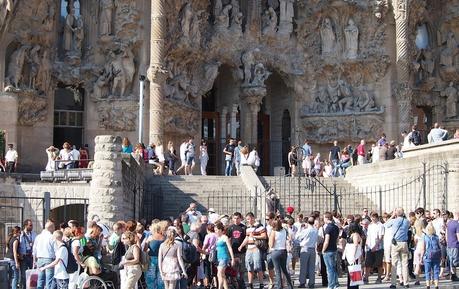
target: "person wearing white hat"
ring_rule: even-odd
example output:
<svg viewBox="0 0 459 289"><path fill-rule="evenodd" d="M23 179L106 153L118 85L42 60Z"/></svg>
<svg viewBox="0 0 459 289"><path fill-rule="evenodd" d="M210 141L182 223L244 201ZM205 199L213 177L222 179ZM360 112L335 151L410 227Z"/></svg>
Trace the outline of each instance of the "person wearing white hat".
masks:
<svg viewBox="0 0 459 289"><path fill-rule="evenodd" d="M215 224L215 223L219 218L220 216L216 213L214 208L209 208L208 211L208 215L209 223Z"/></svg>
<svg viewBox="0 0 459 289"><path fill-rule="evenodd" d="M55 161L57 158L59 153L59 149L58 149L53 146L51 146L46 149L48 160L47 164L45 168L46 171L54 171L55 169Z"/></svg>

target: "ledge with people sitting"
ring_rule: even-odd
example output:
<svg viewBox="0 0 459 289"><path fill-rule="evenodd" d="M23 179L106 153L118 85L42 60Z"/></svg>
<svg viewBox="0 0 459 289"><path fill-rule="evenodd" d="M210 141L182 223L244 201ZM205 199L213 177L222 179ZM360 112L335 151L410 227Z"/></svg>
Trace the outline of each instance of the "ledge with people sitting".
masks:
<svg viewBox="0 0 459 289"><path fill-rule="evenodd" d="M423 155L428 155L432 153L446 152L455 150L459 151L459 139L449 139L451 140L440 141L442 142L431 143L415 146L410 147L403 150L403 158L415 157Z"/></svg>

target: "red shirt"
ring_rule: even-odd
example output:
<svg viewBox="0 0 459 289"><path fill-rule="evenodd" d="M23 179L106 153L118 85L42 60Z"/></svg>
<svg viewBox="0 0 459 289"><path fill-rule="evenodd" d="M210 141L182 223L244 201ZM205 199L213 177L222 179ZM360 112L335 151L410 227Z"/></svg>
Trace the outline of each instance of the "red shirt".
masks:
<svg viewBox="0 0 459 289"><path fill-rule="evenodd" d="M365 151L365 145L359 144L357 147L357 154L360 156L365 156L366 152Z"/></svg>

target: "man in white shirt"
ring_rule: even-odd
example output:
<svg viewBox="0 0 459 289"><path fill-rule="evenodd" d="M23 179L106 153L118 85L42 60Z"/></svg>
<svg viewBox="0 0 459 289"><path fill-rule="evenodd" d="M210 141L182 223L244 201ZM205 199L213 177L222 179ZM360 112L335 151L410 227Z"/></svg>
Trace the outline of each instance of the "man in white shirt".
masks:
<svg viewBox="0 0 459 289"><path fill-rule="evenodd" d="M296 237L300 242L301 249L300 254L300 270L299 281L300 283L299 288L305 288L306 281L308 280L308 288L314 288L315 282L315 272L316 254L316 250L318 239L318 230L314 226L315 221L313 217L309 217L305 229L304 227L298 232Z"/></svg>
<svg viewBox="0 0 459 289"><path fill-rule="evenodd" d="M8 150L5 155L5 158L6 172L10 173L14 173L16 171L17 167L18 155L17 151L12 147L14 147L13 144L8 144Z"/></svg>
<svg viewBox="0 0 459 289"><path fill-rule="evenodd" d="M215 209L211 208L209 208L208 211L209 216L208 214L209 221L211 224L215 224L215 223L220 217L215 211Z"/></svg>
<svg viewBox="0 0 459 289"><path fill-rule="evenodd" d="M74 163L74 168L78 168L79 166L79 162L78 162L80 158L80 154L79 150L77 150L75 145L73 145L73 149L72 149L71 153L73 157Z"/></svg>
<svg viewBox="0 0 459 289"><path fill-rule="evenodd" d="M368 227L365 248L366 253L365 260L365 268L366 266L364 282L368 283L368 279L371 271L374 267L378 269L378 276L376 282L381 284L382 280L381 277L383 273L383 263L384 251L383 247L384 237L384 226L379 220L379 215L374 211L371 215L371 222Z"/></svg>
<svg viewBox="0 0 459 289"><path fill-rule="evenodd" d="M43 272L49 269L54 269L54 277L56 284L57 289L68 289L69 281L69 274L67 273L68 259L68 251L63 242L63 232L59 230L53 233L53 237L56 245L55 260L51 263L39 268L40 272Z"/></svg>
<svg viewBox="0 0 459 289"><path fill-rule="evenodd" d="M447 139L448 135L448 131L441 128L440 129L440 125L437 123L436 122L428 135L428 142L431 143L438 143L443 141Z"/></svg>
<svg viewBox="0 0 459 289"><path fill-rule="evenodd" d="M197 204L195 203L191 203L189 207L186 211L185 213L188 215L188 222L190 225L195 223L200 220L201 216L202 216L201 212L197 210Z"/></svg>
<svg viewBox="0 0 459 289"><path fill-rule="evenodd" d="M52 234L55 230L54 223L48 221L45 225L45 229L37 236L34 243L33 248L34 263L37 267L39 269L51 263L55 260L55 247L54 249L55 242ZM48 268L45 270L40 272L38 276L37 285L37 289L45 289L43 288L51 289L55 288L54 273L54 268Z"/></svg>

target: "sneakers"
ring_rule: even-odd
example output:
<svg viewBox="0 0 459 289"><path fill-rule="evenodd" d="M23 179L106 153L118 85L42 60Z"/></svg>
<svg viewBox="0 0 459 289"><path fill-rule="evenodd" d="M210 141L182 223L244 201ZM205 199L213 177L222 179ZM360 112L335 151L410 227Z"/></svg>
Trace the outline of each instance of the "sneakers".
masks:
<svg viewBox="0 0 459 289"><path fill-rule="evenodd" d="M451 274L450 280L454 282L458 282L459 280L459 279L456 274Z"/></svg>
<svg viewBox="0 0 459 289"><path fill-rule="evenodd" d="M306 288L305 284L301 284L297 287L300 288Z"/></svg>
<svg viewBox="0 0 459 289"><path fill-rule="evenodd" d="M367 277L364 277L363 280L364 284L368 284L369 282L369 281Z"/></svg>
<svg viewBox="0 0 459 289"><path fill-rule="evenodd" d="M390 285L389 289L390 288L396 288L396 285Z"/></svg>
<svg viewBox="0 0 459 289"><path fill-rule="evenodd" d="M375 282L375 284L381 284L382 283L382 279L379 277L378 277Z"/></svg>
<svg viewBox="0 0 459 289"><path fill-rule="evenodd" d="M420 285L420 281L418 280L413 284L416 285Z"/></svg>

